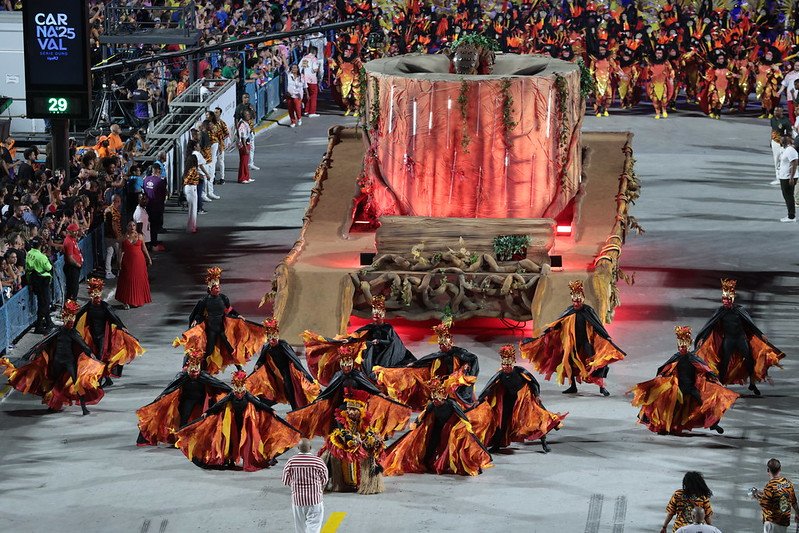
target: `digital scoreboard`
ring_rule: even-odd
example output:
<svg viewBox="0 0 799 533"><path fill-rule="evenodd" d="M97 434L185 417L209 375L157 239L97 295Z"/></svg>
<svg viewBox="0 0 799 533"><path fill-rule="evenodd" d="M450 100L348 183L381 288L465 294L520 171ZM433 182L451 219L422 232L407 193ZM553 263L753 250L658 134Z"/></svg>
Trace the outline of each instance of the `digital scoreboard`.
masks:
<svg viewBox="0 0 799 533"><path fill-rule="evenodd" d="M87 5L86 0L24 0L23 5L23 22L27 117L32 118L55 119L89 119L91 114L89 45Z"/></svg>

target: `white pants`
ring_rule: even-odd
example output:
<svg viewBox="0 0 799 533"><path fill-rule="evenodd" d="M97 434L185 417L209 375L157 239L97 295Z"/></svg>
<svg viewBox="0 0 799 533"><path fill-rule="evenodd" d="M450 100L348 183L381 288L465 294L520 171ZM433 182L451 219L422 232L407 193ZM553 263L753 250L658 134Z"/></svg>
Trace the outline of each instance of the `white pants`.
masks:
<svg viewBox="0 0 799 533"><path fill-rule="evenodd" d="M117 257L117 263L119 263L120 253L120 245L118 241L110 238L105 238L105 245L106 249L105 260L105 270L106 274L112 274L112 261L115 253Z"/></svg>
<svg viewBox="0 0 799 533"><path fill-rule="evenodd" d="M197 228L197 185L184 185L184 194L186 198L188 206L188 213L187 232L194 233Z"/></svg>
<svg viewBox="0 0 799 533"><path fill-rule="evenodd" d="M780 178L779 173L779 160L782 149L781 145L773 140L772 139L771 144L775 170L775 178L778 179Z"/></svg>
<svg viewBox="0 0 799 533"><path fill-rule="evenodd" d="M211 178L207 180L207 182L205 189L205 194L210 197L215 195L214 188L215 170L218 163L218 158L217 151L218 153L219 143L213 143L211 149L212 155L211 160L208 165L208 174Z"/></svg>
<svg viewBox="0 0 799 533"><path fill-rule="evenodd" d="M225 179L225 150L222 150L217 156L215 170L214 179L221 181Z"/></svg>
<svg viewBox="0 0 799 533"><path fill-rule="evenodd" d="M311 506L298 506L292 505L294 518L295 533L320 533L324 516L324 508L323 503Z"/></svg>
<svg viewBox="0 0 799 533"><path fill-rule="evenodd" d="M763 533L788 533L788 526L784 526L775 524L771 522L764 522Z"/></svg>
<svg viewBox="0 0 799 533"><path fill-rule="evenodd" d="M253 130L250 134L250 142L249 165L251 169L255 166L255 133Z"/></svg>

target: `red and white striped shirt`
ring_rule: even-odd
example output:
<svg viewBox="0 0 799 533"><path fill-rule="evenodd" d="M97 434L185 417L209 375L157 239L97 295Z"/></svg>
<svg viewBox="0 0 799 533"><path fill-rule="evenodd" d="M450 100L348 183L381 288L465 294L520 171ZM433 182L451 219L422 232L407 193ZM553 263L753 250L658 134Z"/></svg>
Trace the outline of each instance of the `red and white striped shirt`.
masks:
<svg viewBox="0 0 799 533"><path fill-rule="evenodd" d="M315 505L322 503L322 497L323 489L328 480L328 472L325 463L318 457L309 453L298 453L289 459L284 467L282 479L283 484L291 487L293 504L298 507L303 507Z"/></svg>

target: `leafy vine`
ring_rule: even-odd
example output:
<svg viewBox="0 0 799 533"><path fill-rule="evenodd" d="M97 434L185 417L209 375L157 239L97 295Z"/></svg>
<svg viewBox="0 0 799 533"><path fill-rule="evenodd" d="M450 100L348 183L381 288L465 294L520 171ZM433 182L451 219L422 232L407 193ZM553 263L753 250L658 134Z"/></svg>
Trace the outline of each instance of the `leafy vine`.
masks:
<svg viewBox="0 0 799 533"><path fill-rule="evenodd" d="M469 83L464 79L462 79L457 101L462 119L462 128L461 145L465 153L468 153L468 147L471 141L471 139L468 133L468 118L467 114L468 110L468 101Z"/></svg>
<svg viewBox="0 0 799 533"><path fill-rule="evenodd" d="M505 146L509 149L511 145L510 133L518 125L513 119L513 98L510 93L511 81L509 78L504 78L501 82L502 114L503 136Z"/></svg>
<svg viewBox="0 0 799 533"><path fill-rule="evenodd" d="M359 71L358 104L359 111L359 115L365 123L366 120L367 84L367 80L366 69L362 66Z"/></svg>
<svg viewBox="0 0 799 533"><path fill-rule="evenodd" d="M568 112L568 99L569 95L568 88L568 83L565 77L559 74L555 74L556 104L558 119L560 127L558 137L559 149L561 153L562 160L561 165L561 175L565 178L566 165L568 161L568 152L570 128Z"/></svg>
<svg viewBox="0 0 799 533"><path fill-rule="evenodd" d="M583 100L589 97L594 92L595 86L595 81L589 69L581 57L577 62L580 73L580 93Z"/></svg>
<svg viewBox="0 0 799 533"><path fill-rule="evenodd" d="M379 84L378 79L372 77L373 85L374 83L373 97L371 105L370 127L373 132L378 131L380 120L380 97Z"/></svg>

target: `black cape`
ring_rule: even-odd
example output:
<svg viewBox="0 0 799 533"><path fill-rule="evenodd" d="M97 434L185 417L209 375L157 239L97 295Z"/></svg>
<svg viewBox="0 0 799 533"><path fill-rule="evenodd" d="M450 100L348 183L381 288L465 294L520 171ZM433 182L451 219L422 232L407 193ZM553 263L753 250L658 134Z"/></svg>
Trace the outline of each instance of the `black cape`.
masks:
<svg viewBox="0 0 799 533"><path fill-rule="evenodd" d="M448 375L453 372L452 359L458 359L461 363L470 366L465 375L477 377L479 373L479 363L477 355L457 346L453 346L448 352L437 351L413 362L407 366L414 368L431 367L436 360L445 360L441 362L446 366ZM471 386L462 386L457 389L458 396L468 404L473 403L474 389L473 385Z"/></svg>
<svg viewBox="0 0 799 533"><path fill-rule="evenodd" d="M361 339L368 341L377 340L379 344L375 345L368 343L363 355L362 369L370 377L374 375L372 369L375 365L390 368L402 367L416 360L415 356L408 350L392 326L387 323L378 324L370 323L356 330L356 333L367 332Z"/></svg>

